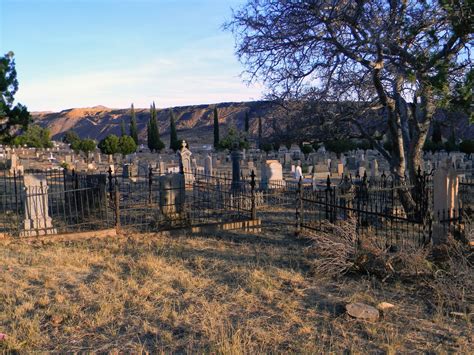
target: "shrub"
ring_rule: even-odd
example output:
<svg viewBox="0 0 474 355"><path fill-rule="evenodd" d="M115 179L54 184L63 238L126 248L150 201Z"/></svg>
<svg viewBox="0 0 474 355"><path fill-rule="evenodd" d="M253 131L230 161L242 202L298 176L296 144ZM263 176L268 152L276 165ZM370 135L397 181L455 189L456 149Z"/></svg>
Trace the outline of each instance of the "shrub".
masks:
<svg viewBox="0 0 474 355"><path fill-rule="evenodd" d="M474 153L474 140L464 140L460 143L459 147L460 151L466 154L470 155Z"/></svg>
<svg viewBox="0 0 474 355"><path fill-rule="evenodd" d="M40 148L49 148L53 147L50 137L50 133L49 129L41 127L37 125L31 125L20 135L15 137L12 142L14 146L23 146L25 145L29 147Z"/></svg>
<svg viewBox="0 0 474 355"><path fill-rule="evenodd" d="M356 144L350 140L346 139L339 139L341 140L336 140L328 141L324 142L324 147L325 145L326 149L337 154L338 156L342 153L356 149Z"/></svg>
<svg viewBox="0 0 474 355"><path fill-rule="evenodd" d="M302 145L301 148L302 153L306 155L312 152L313 152L313 147L310 145Z"/></svg>

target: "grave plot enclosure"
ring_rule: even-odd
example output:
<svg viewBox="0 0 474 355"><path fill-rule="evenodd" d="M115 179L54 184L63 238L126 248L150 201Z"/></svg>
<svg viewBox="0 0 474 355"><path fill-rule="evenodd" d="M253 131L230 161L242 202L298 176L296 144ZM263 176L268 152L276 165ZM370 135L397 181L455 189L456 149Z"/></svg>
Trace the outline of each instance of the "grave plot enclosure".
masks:
<svg viewBox="0 0 474 355"><path fill-rule="evenodd" d="M0 174L0 233L16 236L36 236L98 230L109 228L111 223L108 212L105 191L105 175L81 175L66 171L25 171L24 174L11 173L3 170Z"/></svg>
<svg viewBox="0 0 474 355"><path fill-rule="evenodd" d="M127 174L116 175L111 171L101 174L78 174L73 171L56 171L52 172L28 171L23 174L12 174L3 171L0 177L0 233L20 237L29 237L100 230L111 228L133 229L139 231L157 231L175 228L230 222L245 221L255 217L255 196L251 178L235 177L225 174L204 175L194 171L158 175L150 168L145 175L131 177Z"/></svg>

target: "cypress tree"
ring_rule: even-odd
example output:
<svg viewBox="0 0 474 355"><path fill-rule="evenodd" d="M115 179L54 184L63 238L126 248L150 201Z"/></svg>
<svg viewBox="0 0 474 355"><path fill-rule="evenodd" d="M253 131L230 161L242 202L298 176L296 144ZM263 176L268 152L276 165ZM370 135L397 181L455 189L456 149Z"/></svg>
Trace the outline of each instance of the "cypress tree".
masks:
<svg viewBox="0 0 474 355"><path fill-rule="evenodd" d="M213 125L214 131L214 148L217 149L219 148L219 128L218 113L216 105L214 108L214 121Z"/></svg>
<svg viewBox="0 0 474 355"><path fill-rule="evenodd" d="M121 125L121 134L122 138L124 136L126 136L126 134L125 123L123 119L122 118Z"/></svg>
<svg viewBox="0 0 474 355"><path fill-rule="evenodd" d="M262 121L261 117L259 117L258 122L258 144L260 150L262 143Z"/></svg>
<svg viewBox="0 0 474 355"><path fill-rule="evenodd" d="M180 145L177 134L175 120L174 114L172 109L170 109L170 148L176 151L180 149Z"/></svg>
<svg viewBox="0 0 474 355"><path fill-rule="evenodd" d="M154 101L150 108L150 119L148 127L149 135L148 134L149 140L149 147L151 151L160 151L164 148L164 144L161 140L159 136L159 129L157 119L157 115Z"/></svg>
<svg viewBox="0 0 474 355"><path fill-rule="evenodd" d="M131 105L131 114L130 131L130 135L134 140L137 145L138 145L138 132L136 118L133 102Z"/></svg>
<svg viewBox="0 0 474 355"><path fill-rule="evenodd" d="M154 147L153 143L153 139L152 118L152 114L153 116L152 110L152 106L150 106L150 118L147 124L147 144L150 151L153 151Z"/></svg>
<svg viewBox="0 0 474 355"><path fill-rule="evenodd" d="M245 132L248 133L249 131L249 115L247 111L245 114Z"/></svg>

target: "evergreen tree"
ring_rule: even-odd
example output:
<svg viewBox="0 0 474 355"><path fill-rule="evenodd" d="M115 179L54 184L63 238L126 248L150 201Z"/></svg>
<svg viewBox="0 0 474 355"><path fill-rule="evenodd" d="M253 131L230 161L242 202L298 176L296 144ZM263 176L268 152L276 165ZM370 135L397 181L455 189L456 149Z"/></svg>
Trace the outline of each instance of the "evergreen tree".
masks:
<svg viewBox="0 0 474 355"><path fill-rule="evenodd" d="M248 133L249 131L249 114L247 111L245 114L245 132Z"/></svg>
<svg viewBox="0 0 474 355"><path fill-rule="evenodd" d="M133 102L131 105L131 114L130 131L130 135L133 139L138 146L138 132L136 118Z"/></svg>
<svg viewBox="0 0 474 355"><path fill-rule="evenodd" d="M124 135L126 136L122 136L119 140L119 149L120 153L124 156L134 153L136 150L137 146L135 142L132 137L128 136Z"/></svg>
<svg viewBox="0 0 474 355"><path fill-rule="evenodd" d="M437 144L442 142L442 136L441 125L439 121L434 121L433 127L432 138L432 142L437 143Z"/></svg>
<svg viewBox="0 0 474 355"><path fill-rule="evenodd" d="M170 148L176 151L180 149L180 143L178 139L176 128L175 119L174 114L172 109L170 109Z"/></svg>
<svg viewBox="0 0 474 355"><path fill-rule="evenodd" d="M150 108L150 119L148 125L147 134L148 142L148 146L151 151L161 151L164 147L164 143L160 140L159 133L159 129L157 121L157 117L155 105L154 101Z"/></svg>
<svg viewBox="0 0 474 355"><path fill-rule="evenodd" d="M126 136L126 132L125 123L123 119L122 118L121 124L121 128L120 126L121 132L121 136L123 136L121 137Z"/></svg>
<svg viewBox="0 0 474 355"><path fill-rule="evenodd" d="M152 132L151 125L151 117L147 123L147 145L151 152L152 148L152 137L151 130Z"/></svg>
<svg viewBox="0 0 474 355"><path fill-rule="evenodd" d="M15 68L14 53L10 51L0 58L0 142L10 143L19 129L26 131L29 123L31 123L32 119L30 114L25 106L19 103L14 104L15 100L14 97L18 89L17 73Z"/></svg>
<svg viewBox="0 0 474 355"><path fill-rule="evenodd" d="M219 124L217 107L214 107L214 124L213 122L214 130L214 148L217 149L219 148Z"/></svg>

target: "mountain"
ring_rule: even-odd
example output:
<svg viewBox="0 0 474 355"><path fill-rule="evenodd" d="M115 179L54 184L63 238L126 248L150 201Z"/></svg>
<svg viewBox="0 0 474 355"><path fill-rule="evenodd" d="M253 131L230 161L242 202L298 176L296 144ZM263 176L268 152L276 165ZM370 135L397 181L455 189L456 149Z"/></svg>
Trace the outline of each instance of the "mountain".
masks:
<svg viewBox="0 0 474 355"><path fill-rule="evenodd" d="M233 102L176 107L157 110L161 140L168 144L169 138L169 113L171 108L175 115L179 139L185 139L191 143L209 144L213 142L213 109L217 106L219 117L221 137L225 135L226 130L232 126L236 126L240 131L244 129L245 113L249 114L251 135L256 136L258 129L258 118L263 117L263 133L265 137L271 135L277 125L281 134L287 134L297 140L327 139L332 136L332 129L321 126L318 134L317 121L304 119L304 114L298 114L292 117L278 113L278 107L275 103L268 101L253 101L251 102ZM130 109L116 109L103 106L95 106L88 108L77 108L69 109L58 112L33 112L32 116L36 123L51 130L52 138L59 141L68 130L74 130L82 138L91 138L100 140L110 134L121 135L121 121L125 120L125 125L128 131L130 120ZM474 139L474 125L470 124L466 114L447 114L441 110L434 116L441 124L442 133L444 138L451 137L453 130L458 139ZM149 109L135 108L140 142L146 143L146 128L150 114ZM386 123L377 120L373 128L381 132L386 131ZM320 107L321 113L316 115L324 115L324 111L330 111L327 104ZM357 132L353 128L341 126L344 132ZM367 127L373 125L367 119L363 124ZM273 119L277 117L285 117L278 119Z"/></svg>
<svg viewBox="0 0 474 355"><path fill-rule="evenodd" d="M213 143L213 108L217 106L222 136L227 128L233 125L240 129L244 129L245 112L249 113L251 132L257 132L258 118L266 115L271 109L272 103L265 101L256 101L252 102L239 102L221 103L214 105L199 105L176 107L171 108L175 114L178 133L179 137L194 143ZM82 138L91 138L99 140L110 134L121 135L120 125L123 119L128 130L131 117L129 109L115 109L102 106L95 106L88 108L77 108L69 109L58 112L33 112L32 115L35 122L43 127L48 127L51 131L52 139L59 140L68 130L73 130ZM140 141L146 143L146 128L150 113L149 109L135 108ZM167 142L169 138L169 109L157 109L157 116L159 124L161 138Z"/></svg>

